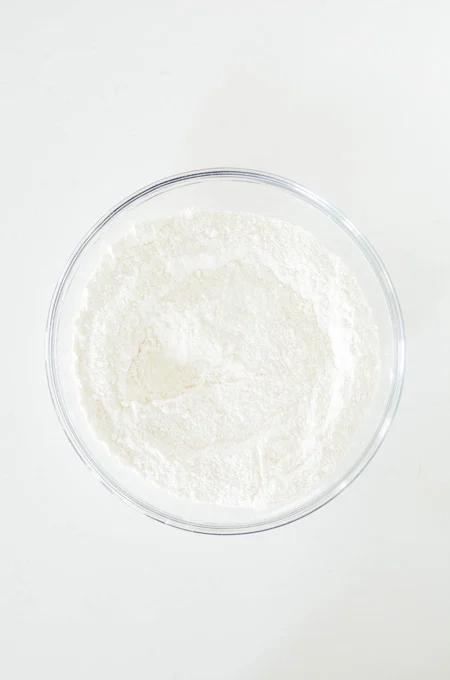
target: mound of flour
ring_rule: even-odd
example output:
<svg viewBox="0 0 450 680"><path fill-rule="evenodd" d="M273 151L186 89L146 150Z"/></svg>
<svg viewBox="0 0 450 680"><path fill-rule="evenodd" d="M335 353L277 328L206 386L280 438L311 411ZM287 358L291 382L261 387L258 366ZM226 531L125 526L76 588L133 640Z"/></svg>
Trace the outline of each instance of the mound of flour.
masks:
<svg viewBox="0 0 450 680"><path fill-rule="evenodd" d="M379 367L379 341L371 313L358 284L339 258L325 250L308 232L287 223L246 214L187 211L165 220L135 227L104 256L87 287L74 331L75 367L83 407L94 430L113 452L153 483L174 494L199 501L235 506L253 506L284 503L307 491L335 466L366 410L376 384Z"/></svg>

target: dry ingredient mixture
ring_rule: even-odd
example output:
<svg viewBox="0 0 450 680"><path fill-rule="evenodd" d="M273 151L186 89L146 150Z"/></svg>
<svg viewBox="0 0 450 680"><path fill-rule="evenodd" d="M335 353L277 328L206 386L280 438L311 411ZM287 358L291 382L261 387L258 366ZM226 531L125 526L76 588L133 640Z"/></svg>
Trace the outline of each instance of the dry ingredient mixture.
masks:
<svg viewBox="0 0 450 680"><path fill-rule="evenodd" d="M282 504L307 491L334 468L365 412L376 385L379 368L379 341L372 315L359 286L340 259L321 246L308 232L287 223L248 214L202 212L189 210L165 220L136 226L103 257L86 289L81 312L76 320L74 337L75 365L81 398L89 422L109 449L151 482L176 495L199 501L235 506Z"/></svg>

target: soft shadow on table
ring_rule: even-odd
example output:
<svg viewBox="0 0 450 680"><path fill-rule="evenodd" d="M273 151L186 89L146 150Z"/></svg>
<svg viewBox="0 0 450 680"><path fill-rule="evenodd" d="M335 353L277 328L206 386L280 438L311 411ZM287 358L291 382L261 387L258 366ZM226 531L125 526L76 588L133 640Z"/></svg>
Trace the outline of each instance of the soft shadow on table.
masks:
<svg viewBox="0 0 450 680"><path fill-rule="evenodd" d="M405 234L405 240L401 246L398 241L385 252L380 253L390 273L399 298L406 327L406 341L417 339L426 331L428 326L442 310L450 286L450 279L448 271L447 254L436 249L432 253L426 252L430 246L417 234L429 233L432 240L433 225L413 224L408 227L409 237ZM392 230L400 229L394 224Z"/></svg>
<svg viewBox="0 0 450 680"><path fill-rule="evenodd" d="M208 93L200 103L195 118L195 123L188 132L181 153L186 169L221 165L247 167L283 174L309 184L314 189L315 180L342 176L342 164L352 131L350 122L343 103L322 90L319 85L314 85L306 92L300 90L295 82L290 82L279 72L263 77L259 71L252 71L240 62L236 69L221 77L208 89ZM329 155L327 149L332 140L339 140L337 152Z"/></svg>

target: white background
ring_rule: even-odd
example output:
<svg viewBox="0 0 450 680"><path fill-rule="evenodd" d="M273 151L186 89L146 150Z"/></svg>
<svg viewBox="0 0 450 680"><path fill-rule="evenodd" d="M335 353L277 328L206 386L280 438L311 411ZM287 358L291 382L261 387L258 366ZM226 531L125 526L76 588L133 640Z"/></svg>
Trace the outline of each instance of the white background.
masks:
<svg viewBox="0 0 450 680"><path fill-rule="evenodd" d="M1 437L0 678L149 678L153 680L450 679L450 458L449 454L450 232L450 6L446 0L390 0L368 1L278 0L155 0L118 2L102 0L2 0L0 33L1 329ZM371 239L394 279L405 315L408 349L408 371L402 402L392 430L373 462L349 490L320 511L287 527L259 535L226 538L192 535L160 525L130 509L106 491L79 461L61 431L47 393L43 359L45 319L53 286L74 245L100 215L133 190L170 173L214 165L235 165L271 171L298 180L341 208Z"/></svg>

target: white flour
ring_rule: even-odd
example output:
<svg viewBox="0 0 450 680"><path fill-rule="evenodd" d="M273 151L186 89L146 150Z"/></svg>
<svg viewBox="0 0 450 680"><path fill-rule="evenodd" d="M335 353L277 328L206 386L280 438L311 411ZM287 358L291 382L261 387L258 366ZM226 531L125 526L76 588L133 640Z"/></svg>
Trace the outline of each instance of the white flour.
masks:
<svg viewBox="0 0 450 680"><path fill-rule="evenodd" d="M196 500L233 506L250 506L286 502L308 490L336 465L364 413L375 388L379 365L378 336L370 310L357 283L340 260L325 250L311 235L296 226L251 215L186 211L169 219L136 227L103 258L87 287L83 305L75 326L76 370L83 407L93 428L110 449L152 482L174 494Z"/></svg>

